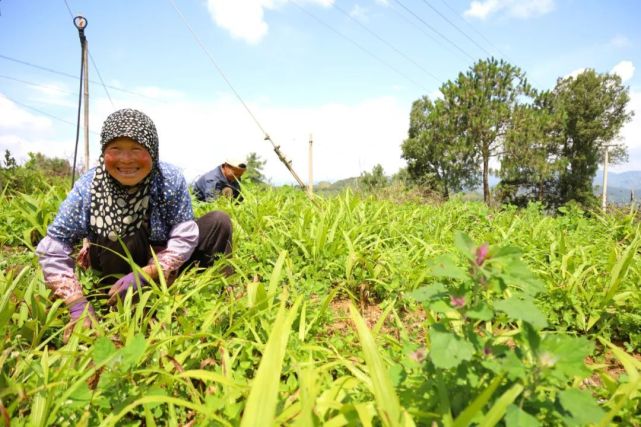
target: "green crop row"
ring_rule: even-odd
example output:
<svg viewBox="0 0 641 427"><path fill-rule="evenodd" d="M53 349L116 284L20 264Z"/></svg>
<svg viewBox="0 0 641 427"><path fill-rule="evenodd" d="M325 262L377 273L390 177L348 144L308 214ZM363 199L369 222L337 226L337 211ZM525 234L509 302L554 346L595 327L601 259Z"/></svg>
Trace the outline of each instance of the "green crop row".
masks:
<svg viewBox="0 0 641 427"><path fill-rule="evenodd" d="M0 419L11 420L11 425L337 425L509 425L641 425L641 362L633 354L641 349L640 231L634 211L599 216L568 205L560 215L548 216L541 207L491 209L482 204L454 200L443 204L399 203L347 193L310 202L302 192L290 188L248 189L242 204L221 200L211 204L195 203L197 216L215 208L229 212L234 224L234 256L228 261L237 272L228 278L221 274L222 264L202 271L186 271L170 287L163 281L149 285L135 302L130 294L115 310L106 308L105 290L93 288L94 274L82 272L80 278L98 311L100 325L94 330L77 329L65 345L61 336L68 317L63 305L50 301L32 247L54 215L63 194L52 189L49 194L3 198L0 209L11 225L0 226L3 255L0 264Z"/></svg>

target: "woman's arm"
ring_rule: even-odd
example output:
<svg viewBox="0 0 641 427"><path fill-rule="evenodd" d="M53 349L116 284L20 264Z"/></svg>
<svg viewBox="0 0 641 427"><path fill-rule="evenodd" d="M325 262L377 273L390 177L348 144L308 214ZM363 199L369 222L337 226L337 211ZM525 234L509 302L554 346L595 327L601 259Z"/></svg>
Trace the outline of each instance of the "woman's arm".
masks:
<svg viewBox="0 0 641 427"><path fill-rule="evenodd" d="M84 298L83 288L77 279L74 272L74 262L71 256L72 251L72 247L47 235L38 245L36 249L43 272L46 286L52 290L54 297L62 299L68 305L79 299Z"/></svg>
<svg viewBox="0 0 641 427"><path fill-rule="evenodd" d="M175 225L171 229L167 243L167 247L156 254L158 262L166 277L171 273L181 267L190 258L198 243L199 233L198 226L194 220L190 220ZM142 269L154 280L158 278L158 273L154 259L151 258L148 265Z"/></svg>
<svg viewBox="0 0 641 427"><path fill-rule="evenodd" d="M91 170L80 178L75 184L73 188L61 205L53 222L48 228L47 236L40 242L36 250L43 272L46 285L52 290L55 297L63 299L68 304L79 298L84 298L82 288L74 272L74 261L71 257L73 245L87 235L89 213L88 208L90 204L90 185L95 171Z"/></svg>

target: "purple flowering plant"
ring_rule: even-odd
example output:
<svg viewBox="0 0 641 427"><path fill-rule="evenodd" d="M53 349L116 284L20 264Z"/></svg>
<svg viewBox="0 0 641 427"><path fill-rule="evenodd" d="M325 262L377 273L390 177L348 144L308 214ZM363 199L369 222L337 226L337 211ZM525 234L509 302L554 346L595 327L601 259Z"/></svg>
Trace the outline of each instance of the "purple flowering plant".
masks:
<svg viewBox="0 0 641 427"><path fill-rule="evenodd" d="M439 406L424 408L454 420L454 425L465 425L479 420L484 411L502 402L501 413L508 425L584 424L597 422L605 414L590 394L570 389L572 382L584 379L591 374L583 360L593 352L593 344L585 338L546 333L546 316L537 306L536 296L545 291L544 285L521 258L521 249L507 245L477 244L464 233L456 232L453 239L458 254L441 254L429 264L430 283L409 294L409 298L422 304L426 312L426 349L421 365L421 371L430 385L425 386L440 402ZM586 411L576 411L577 405L585 405Z"/></svg>

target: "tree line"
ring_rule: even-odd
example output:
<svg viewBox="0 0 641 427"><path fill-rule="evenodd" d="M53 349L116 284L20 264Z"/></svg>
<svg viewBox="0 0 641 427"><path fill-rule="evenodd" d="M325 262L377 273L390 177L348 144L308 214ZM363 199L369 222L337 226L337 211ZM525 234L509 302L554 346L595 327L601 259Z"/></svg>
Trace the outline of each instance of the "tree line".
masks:
<svg viewBox="0 0 641 427"><path fill-rule="evenodd" d="M629 99L629 89L623 85L619 76L588 69L574 76L558 79L552 90L538 90L532 87L521 69L502 60L490 58L477 62L453 81L448 81L440 87L440 96L434 99L424 96L414 102L411 110L408 137L402 144L402 157L408 161L407 173L413 183L439 193L446 198L453 193L482 185L485 203L493 201L489 183L490 172L501 178L494 195L500 202L524 205L532 201L538 201L549 207L555 207L573 200L585 205L597 203L591 186L606 147L616 142L622 127L634 115L626 109ZM610 151L611 162L627 161L627 148L621 145L614 145ZM491 170L491 159L496 168Z"/></svg>

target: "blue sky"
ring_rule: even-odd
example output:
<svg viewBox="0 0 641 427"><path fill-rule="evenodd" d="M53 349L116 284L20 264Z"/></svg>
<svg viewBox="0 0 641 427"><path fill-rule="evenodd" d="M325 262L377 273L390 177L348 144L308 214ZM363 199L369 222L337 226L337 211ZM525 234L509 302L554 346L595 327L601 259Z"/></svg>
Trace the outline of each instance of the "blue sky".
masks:
<svg viewBox="0 0 641 427"><path fill-rule="evenodd" d="M308 137L314 139L314 180L335 180L357 175L380 162L388 175L403 167L400 146L407 133L411 103L423 95L436 96L439 87L478 60L493 55L522 68L536 89L552 89L557 79L587 68L620 74L631 93L630 109L637 115L623 130L621 142L629 146L630 163L613 167L617 171L641 169L641 78L637 69L641 63L641 5L638 1L564 0L243 0L0 0L0 150L9 149L19 159L25 159L29 151L39 151L51 156L73 157L78 85L77 80L38 67L78 76L81 50L71 15L83 14L88 20L86 32L93 61L90 65L90 157L93 164L98 158L98 135L102 121L113 109L137 107L150 115L159 129L161 159L178 165L190 180L230 157L243 157L255 151L266 161L265 173L275 184L294 181L263 138L265 131L280 146L300 176L307 179ZM193 36L193 31L256 119L249 114ZM108 88L101 86L97 70Z"/></svg>

